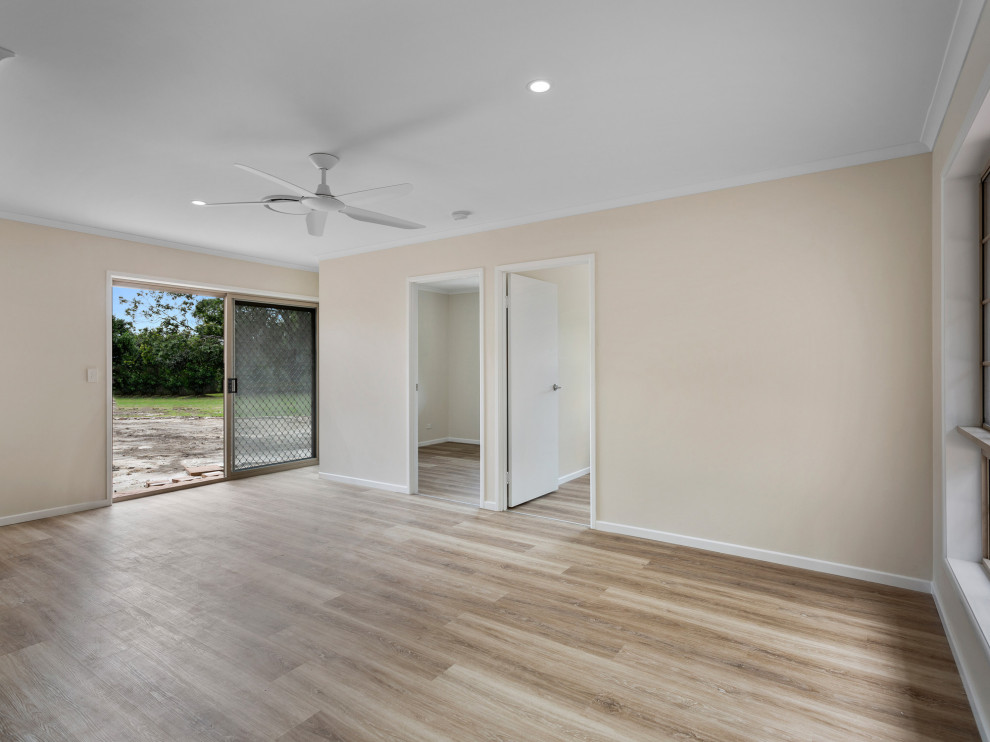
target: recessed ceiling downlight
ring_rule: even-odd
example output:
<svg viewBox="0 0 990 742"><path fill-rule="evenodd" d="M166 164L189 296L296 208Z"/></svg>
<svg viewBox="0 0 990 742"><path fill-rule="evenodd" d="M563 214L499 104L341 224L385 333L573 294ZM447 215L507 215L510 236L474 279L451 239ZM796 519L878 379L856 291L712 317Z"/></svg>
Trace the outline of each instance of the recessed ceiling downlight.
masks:
<svg viewBox="0 0 990 742"><path fill-rule="evenodd" d="M199 200L195 200L191 201L192 205L200 206L204 206L207 204L203 201Z"/></svg>
<svg viewBox="0 0 990 742"><path fill-rule="evenodd" d="M538 93L543 93L548 92L551 86L549 82L545 80L538 79L529 83L528 87L531 92Z"/></svg>

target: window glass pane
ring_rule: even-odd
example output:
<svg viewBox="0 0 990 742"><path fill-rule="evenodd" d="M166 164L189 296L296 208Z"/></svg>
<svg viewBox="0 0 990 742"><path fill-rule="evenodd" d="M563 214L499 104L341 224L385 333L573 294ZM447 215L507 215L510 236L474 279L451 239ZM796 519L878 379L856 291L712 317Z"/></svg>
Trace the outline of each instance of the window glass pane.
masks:
<svg viewBox="0 0 990 742"><path fill-rule="evenodd" d="M981 360L986 361L990 361L990 333L990 305L985 305L982 307L983 319L983 344L982 349L983 355Z"/></svg>
<svg viewBox="0 0 990 742"><path fill-rule="evenodd" d="M233 397L233 470L238 471L270 465L315 458L315 309L291 307L236 301L234 311L234 369L238 386Z"/></svg>
<svg viewBox="0 0 990 742"><path fill-rule="evenodd" d="M983 367L983 408L983 423L990 423L990 392L990 367Z"/></svg>

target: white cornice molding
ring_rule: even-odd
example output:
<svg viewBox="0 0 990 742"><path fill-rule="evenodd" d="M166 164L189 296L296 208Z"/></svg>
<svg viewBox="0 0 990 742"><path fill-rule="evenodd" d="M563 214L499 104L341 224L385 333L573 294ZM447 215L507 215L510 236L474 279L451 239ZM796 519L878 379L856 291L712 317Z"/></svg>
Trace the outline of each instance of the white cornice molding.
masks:
<svg viewBox="0 0 990 742"><path fill-rule="evenodd" d="M932 148L919 141L885 148L867 151L713 181L671 188L557 210L445 230L426 235L316 255L313 259L318 262L369 252L422 243L601 211L708 192L904 157L930 152ZM318 265L306 265L246 255L235 252L170 241L27 215L0 212L0 218L146 244L293 269L318 272ZM978 2L982 8L983 0L963 0L964 3Z"/></svg>
<svg viewBox="0 0 990 742"><path fill-rule="evenodd" d="M953 26L942 62L942 64L919 140L926 145L930 151L933 147L941 127L975 32L981 14L986 0L960 0Z"/></svg>
<svg viewBox="0 0 990 742"><path fill-rule="evenodd" d="M213 256L311 272L318 272L318 265L306 265L247 255L235 252L176 242L95 227L28 215L0 211L0 219L31 224L143 244L205 254Z"/></svg>
<svg viewBox="0 0 990 742"><path fill-rule="evenodd" d="M316 255L319 262L363 253L428 242L556 219L719 190L877 162L931 152L931 148L920 142L912 142L885 148L867 151L713 181L677 187L569 208L479 224L469 227L454 228L436 233L358 248Z"/></svg>

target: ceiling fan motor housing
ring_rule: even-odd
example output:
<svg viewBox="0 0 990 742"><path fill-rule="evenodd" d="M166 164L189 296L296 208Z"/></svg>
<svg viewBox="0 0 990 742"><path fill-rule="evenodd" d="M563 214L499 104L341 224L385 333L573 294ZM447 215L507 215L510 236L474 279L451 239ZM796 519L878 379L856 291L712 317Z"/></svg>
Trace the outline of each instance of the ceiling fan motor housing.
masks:
<svg viewBox="0 0 990 742"><path fill-rule="evenodd" d="M315 167L322 170L327 170L331 169L339 162L339 158L337 156L327 153L313 153L309 156Z"/></svg>
<svg viewBox="0 0 990 742"><path fill-rule="evenodd" d="M300 199L300 203L313 210L329 212L337 212L346 207L344 203L328 195L319 195Z"/></svg>
<svg viewBox="0 0 990 742"><path fill-rule="evenodd" d="M285 195L273 195L267 196L262 199L266 203L265 208L278 213L294 215L304 215L310 210L301 204L300 200L297 196Z"/></svg>

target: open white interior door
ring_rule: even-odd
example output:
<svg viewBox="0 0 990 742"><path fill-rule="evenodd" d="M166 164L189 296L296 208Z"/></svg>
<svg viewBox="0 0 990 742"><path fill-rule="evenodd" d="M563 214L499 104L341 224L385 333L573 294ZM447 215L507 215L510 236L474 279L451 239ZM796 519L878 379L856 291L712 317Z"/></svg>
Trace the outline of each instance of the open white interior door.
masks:
<svg viewBox="0 0 990 742"><path fill-rule="evenodd" d="M557 285L516 274L508 274L507 340L508 424L508 506L513 507L558 489L558 486L558 350Z"/></svg>

